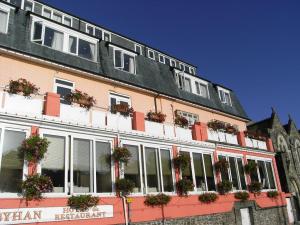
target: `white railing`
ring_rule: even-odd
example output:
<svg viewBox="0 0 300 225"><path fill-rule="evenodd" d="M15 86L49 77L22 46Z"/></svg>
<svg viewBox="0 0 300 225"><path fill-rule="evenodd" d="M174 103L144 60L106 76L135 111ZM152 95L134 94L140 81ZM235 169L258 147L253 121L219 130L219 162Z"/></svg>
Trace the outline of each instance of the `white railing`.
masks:
<svg viewBox="0 0 300 225"><path fill-rule="evenodd" d="M193 140L192 135L192 130L190 129L178 127L175 127L176 136L178 139L185 140Z"/></svg>
<svg viewBox="0 0 300 225"><path fill-rule="evenodd" d="M153 122L151 121L145 120L145 130L146 134L150 135L155 136L161 137L164 136L164 127L162 123Z"/></svg>
<svg viewBox="0 0 300 225"><path fill-rule="evenodd" d="M132 120L130 116L125 117L125 116L118 114L113 114L109 112L107 114L107 127L108 127L112 129L123 131L131 131L132 129Z"/></svg>
<svg viewBox="0 0 300 225"><path fill-rule="evenodd" d="M20 95L10 94L6 92L1 92L0 95L0 111L5 113L14 114L22 116L37 117L42 117L43 105L43 99L25 97Z"/></svg>
<svg viewBox="0 0 300 225"><path fill-rule="evenodd" d="M267 146L265 141L258 140L247 137L245 137L246 146L249 147L254 148L267 150Z"/></svg>
<svg viewBox="0 0 300 225"><path fill-rule="evenodd" d="M208 129L208 139L212 141L222 142L232 144L238 145L237 135L233 134L226 133L221 131L217 131L210 129Z"/></svg>

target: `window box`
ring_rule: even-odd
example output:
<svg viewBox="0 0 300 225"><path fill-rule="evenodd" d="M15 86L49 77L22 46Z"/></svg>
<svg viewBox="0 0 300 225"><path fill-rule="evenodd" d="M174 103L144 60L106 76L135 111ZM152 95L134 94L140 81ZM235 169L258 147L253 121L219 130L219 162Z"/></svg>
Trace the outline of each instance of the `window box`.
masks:
<svg viewBox="0 0 300 225"><path fill-rule="evenodd" d="M176 115L174 122L175 124L183 128L187 128L189 126L189 122L185 117L178 115Z"/></svg>
<svg viewBox="0 0 300 225"><path fill-rule="evenodd" d="M34 84L26 80L26 79L21 78L17 80L10 80L8 88L6 91L11 94L16 94L23 93L23 96L30 97L30 95L34 94L37 95L39 90Z"/></svg>
<svg viewBox="0 0 300 225"><path fill-rule="evenodd" d="M134 110L131 106L130 108L128 104L121 103L119 104L113 105L112 107L112 111L115 112L119 112L121 115L126 116L132 116L132 115L134 111Z"/></svg>
<svg viewBox="0 0 300 225"><path fill-rule="evenodd" d="M77 105L78 103L80 107L85 108L88 110L96 104L96 99L95 101L94 97L90 96L86 93L80 91L76 89L74 90L76 91L72 91L69 95L66 96L66 100L71 104L76 103Z"/></svg>
<svg viewBox="0 0 300 225"><path fill-rule="evenodd" d="M211 129L215 131L223 131L230 134L236 134L238 131L238 129L236 125L232 125L228 123L222 121L216 120L211 120L211 121L207 123L207 126Z"/></svg>
<svg viewBox="0 0 300 225"><path fill-rule="evenodd" d="M166 115L160 112L153 112L151 111L147 113L147 120L154 122L161 123L163 123L165 121Z"/></svg>

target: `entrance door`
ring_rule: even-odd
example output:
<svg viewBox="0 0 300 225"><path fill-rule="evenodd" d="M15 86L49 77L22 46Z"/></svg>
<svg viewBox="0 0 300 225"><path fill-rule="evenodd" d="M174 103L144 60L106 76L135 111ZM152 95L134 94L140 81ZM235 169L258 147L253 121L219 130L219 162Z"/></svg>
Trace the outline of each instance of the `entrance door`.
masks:
<svg viewBox="0 0 300 225"><path fill-rule="evenodd" d="M292 207L291 200L290 198L285 199L287 200L287 210L289 221L289 223L293 224L295 221L295 220Z"/></svg>
<svg viewBox="0 0 300 225"><path fill-rule="evenodd" d="M251 222L250 214L249 209L250 208L242 208L244 209L240 209L241 217L242 221L242 225L252 225Z"/></svg>

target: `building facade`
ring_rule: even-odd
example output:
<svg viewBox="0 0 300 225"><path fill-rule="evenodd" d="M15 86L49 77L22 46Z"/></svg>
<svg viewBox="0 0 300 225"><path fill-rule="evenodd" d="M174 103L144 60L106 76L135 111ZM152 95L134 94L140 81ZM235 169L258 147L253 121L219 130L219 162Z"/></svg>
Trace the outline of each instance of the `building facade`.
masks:
<svg viewBox="0 0 300 225"><path fill-rule="evenodd" d="M199 77L195 66L168 54L38 1L24 0L10 0L0 2L0 192L0 224L23 224L27 223L52 224L240 224L288 224L287 199L290 195L282 191L271 138L260 140L246 134L248 117L234 92L230 89ZM41 174L50 177L54 186L53 192L44 194L41 201L25 201L21 196L20 183L33 174ZM20 160L19 149L25 139L35 135L45 138L50 142L45 158L37 163ZM67 207L68 197L81 194L100 197L99 205L83 213ZM39 88L37 95L25 97L10 90L11 81L25 82L19 78L29 81ZM197 198L204 193L217 193L218 185L225 180L232 183L230 194L218 195L217 201L209 204L201 202ZM115 184L120 177L130 180L135 184L130 200L117 196ZM144 204L146 195L164 193L172 197L171 202L165 207L149 207ZM235 192L246 191L254 181L262 184L262 191L258 196L251 193L248 201L241 201L235 198ZM128 164L116 162L109 157L116 147L125 147L132 153ZM184 178L191 180L194 186L187 197L178 196L177 183ZM92 107L84 107L86 102L71 104L68 98L73 93L86 93L94 98L89 98ZM190 159L188 170L176 170L172 159L179 155L188 155ZM224 159L229 167L221 173L215 169L215 163ZM258 165L251 175L245 173L245 166L251 161ZM279 195L276 199L268 197L268 191L277 191ZM185 126L178 122L178 118L185 118Z"/></svg>
<svg viewBox="0 0 300 225"><path fill-rule="evenodd" d="M248 128L250 130L259 130L263 133L271 137L274 147L276 154L276 158L282 190L286 193L291 193L291 195L288 199L288 204L290 205L288 213L289 213L292 222L299 223L300 221L300 207L299 209L300 201L300 158L300 135L295 123L289 115L289 120L286 125L282 125L279 117L273 108L273 111L270 117L262 121L249 125Z"/></svg>

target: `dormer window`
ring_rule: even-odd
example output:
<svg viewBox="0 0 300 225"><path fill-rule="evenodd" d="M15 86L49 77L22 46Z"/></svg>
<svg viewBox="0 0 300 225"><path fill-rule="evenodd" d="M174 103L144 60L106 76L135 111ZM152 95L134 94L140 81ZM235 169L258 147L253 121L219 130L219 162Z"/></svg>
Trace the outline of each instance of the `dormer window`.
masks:
<svg viewBox="0 0 300 225"><path fill-rule="evenodd" d="M163 55L159 55L159 62L161 63L165 63L165 57Z"/></svg>
<svg viewBox="0 0 300 225"><path fill-rule="evenodd" d="M33 2L31 1L26 0L24 3L24 10L27 11L33 11Z"/></svg>
<svg viewBox="0 0 300 225"><path fill-rule="evenodd" d="M185 71L186 73L190 73L190 68L189 67L185 65Z"/></svg>
<svg viewBox="0 0 300 225"><path fill-rule="evenodd" d="M175 79L177 84L179 88L183 90L188 92L192 92L191 83L191 79L185 76L183 72L178 72L180 73L175 73Z"/></svg>
<svg viewBox="0 0 300 225"><path fill-rule="evenodd" d="M196 91L197 94L205 98L209 98L208 86L207 84L203 82L195 81Z"/></svg>
<svg viewBox="0 0 300 225"><path fill-rule="evenodd" d="M135 45L135 50L138 55L143 55L142 52L142 47L139 45Z"/></svg>
<svg viewBox="0 0 300 225"><path fill-rule="evenodd" d="M129 73L135 74L136 67L135 62L135 58L136 54L133 53L117 47L114 47L114 64L115 68Z"/></svg>
<svg viewBox="0 0 300 225"><path fill-rule="evenodd" d="M219 97L222 103L228 105L230 105L231 107L232 103L231 102L230 91L219 87L218 88Z"/></svg>
<svg viewBox="0 0 300 225"><path fill-rule="evenodd" d="M171 59L171 65L172 67L176 67L176 63L175 60Z"/></svg>
<svg viewBox="0 0 300 225"><path fill-rule="evenodd" d="M54 12L53 15L52 19L57 22L62 23L62 14L60 14L56 12Z"/></svg>
<svg viewBox="0 0 300 225"><path fill-rule="evenodd" d="M6 12L6 10L2 10L2 8L0 8L0 33L7 33L8 27L9 13L8 9Z"/></svg>
<svg viewBox="0 0 300 225"><path fill-rule="evenodd" d="M153 60L155 60L155 56L154 51L150 50L148 50L148 57Z"/></svg>

